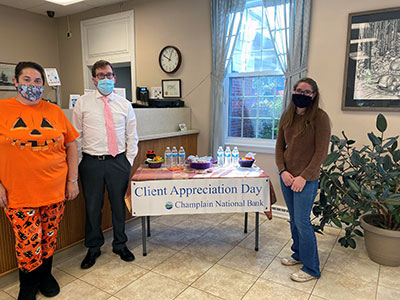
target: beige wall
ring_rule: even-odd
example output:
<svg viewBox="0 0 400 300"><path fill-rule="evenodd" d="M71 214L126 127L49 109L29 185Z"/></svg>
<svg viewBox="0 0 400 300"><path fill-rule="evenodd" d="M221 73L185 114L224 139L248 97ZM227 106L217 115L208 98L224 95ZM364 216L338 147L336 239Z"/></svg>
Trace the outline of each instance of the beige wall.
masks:
<svg viewBox="0 0 400 300"><path fill-rule="evenodd" d="M13 63L17 63L24 60L34 61L40 64L44 67L54 67L59 69L59 58L57 34L56 25L56 21L45 16L31 13L21 10L0 5L0 34L1 38L0 55L0 62ZM56 102L56 92L46 86L44 97ZM16 92L8 92L0 91L0 99L16 96Z"/></svg>
<svg viewBox="0 0 400 300"><path fill-rule="evenodd" d="M208 153L210 94L211 48L210 9L209 0L138 0L91 10L83 13L70 16L71 39L67 39L65 35L67 28L66 18L58 18L58 31L60 54L60 75L63 81L62 95L63 101L63 107L67 107L69 94L74 93L83 93L83 82L80 25L79 21L128 10L134 10L136 65L136 82L138 86L161 86L161 79L178 78L182 79L182 94L185 105L192 108L192 127L200 130L199 141L199 153ZM161 49L167 45L173 45L179 48L183 57L183 62L179 71L172 76L162 72L158 63L158 56ZM201 81L207 79L199 86Z"/></svg>

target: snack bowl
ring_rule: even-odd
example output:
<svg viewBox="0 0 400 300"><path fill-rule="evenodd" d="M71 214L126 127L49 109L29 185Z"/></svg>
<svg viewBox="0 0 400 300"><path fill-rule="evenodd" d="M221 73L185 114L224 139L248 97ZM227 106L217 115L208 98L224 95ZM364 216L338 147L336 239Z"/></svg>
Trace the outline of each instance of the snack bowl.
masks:
<svg viewBox="0 0 400 300"><path fill-rule="evenodd" d="M249 168L251 168L253 164L255 161L255 159L254 158L248 159L250 158L241 158L240 157L239 162L240 167Z"/></svg>
<svg viewBox="0 0 400 300"><path fill-rule="evenodd" d="M216 159L212 159L208 162L196 162L188 161L190 168L196 169L198 170L202 170L207 169L212 167L213 163L217 162L216 161Z"/></svg>
<svg viewBox="0 0 400 300"><path fill-rule="evenodd" d="M147 159L146 159L145 163L148 164L149 168L159 168L161 167L163 162L164 162L164 159L158 160L156 161L150 158L149 158Z"/></svg>

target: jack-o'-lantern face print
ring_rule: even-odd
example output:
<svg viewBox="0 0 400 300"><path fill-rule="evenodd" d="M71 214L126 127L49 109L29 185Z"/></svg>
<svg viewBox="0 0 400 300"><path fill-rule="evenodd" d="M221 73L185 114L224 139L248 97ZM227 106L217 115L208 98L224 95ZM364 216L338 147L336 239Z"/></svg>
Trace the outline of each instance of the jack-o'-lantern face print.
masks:
<svg viewBox="0 0 400 300"><path fill-rule="evenodd" d="M25 116L21 114L14 119L11 123L10 131L12 136L7 138L11 142L12 146L16 146L20 150L30 149L33 151L43 151L51 149L59 145L62 137L57 131L55 122L43 116L39 118L31 116Z"/></svg>

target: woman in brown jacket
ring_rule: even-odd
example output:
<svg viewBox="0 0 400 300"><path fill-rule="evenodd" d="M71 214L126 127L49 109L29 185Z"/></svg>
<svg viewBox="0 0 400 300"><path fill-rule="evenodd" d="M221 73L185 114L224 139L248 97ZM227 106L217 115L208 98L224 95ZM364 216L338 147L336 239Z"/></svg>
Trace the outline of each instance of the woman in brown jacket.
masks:
<svg viewBox="0 0 400 300"><path fill-rule="evenodd" d="M291 102L281 117L276 145L275 159L279 171L282 191L290 216L290 225L293 243L291 248L293 252L292 256L281 260L281 264L289 266L303 263L302 269L290 275L292 280L302 282L321 277L316 238L310 219L310 214L318 188L318 180L320 172L320 167L327 154L331 132L329 116L319 106L319 90L316 82L310 78L303 78L296 83L293 90Z"/></svg>

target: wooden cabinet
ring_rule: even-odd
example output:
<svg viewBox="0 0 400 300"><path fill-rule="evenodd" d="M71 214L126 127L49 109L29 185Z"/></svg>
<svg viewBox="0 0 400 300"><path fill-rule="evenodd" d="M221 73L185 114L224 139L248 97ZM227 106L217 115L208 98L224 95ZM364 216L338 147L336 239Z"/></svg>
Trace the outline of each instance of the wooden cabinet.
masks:
<svg viewBox="0 0 400 300"><path fill-rule="evenodd" d="M63 220L61 223L57 241L57 251L67 248L80 242L84 239L85 213L85 201L81 192L76 199L67 203ZM132 168L131 175L137 169L139 165L143 163L145 159L145 154L149 148L163 156L166 147L176 146L179 150L180 145L184 147L187 155L193 154L197 154L197 139L198 133L182 135L151 140L139 141L139 151ZM14 248L14 235L8 220L3 210L1 210L0 215L0 276L5 274L13 270L17 267ZM112 227L111 212L107 194L106 193L103 211L102 225L102 229L105 230ZM127 220L133 218L127 211L126 216Z"/></svg>

